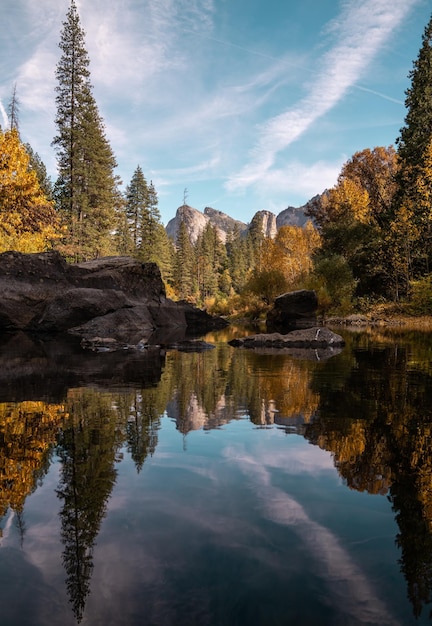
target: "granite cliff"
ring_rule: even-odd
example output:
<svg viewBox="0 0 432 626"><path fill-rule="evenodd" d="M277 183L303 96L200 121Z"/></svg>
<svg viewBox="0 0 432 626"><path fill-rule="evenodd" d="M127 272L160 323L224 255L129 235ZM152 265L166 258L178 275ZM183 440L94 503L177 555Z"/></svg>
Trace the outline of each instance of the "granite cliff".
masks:
<svg viewBox="0 0 432 626"><path fill-rule="evenodd" d="M183 220L192 243L195 243L200 233L210 224L216 227L220 239L224 244L228 234L235 229L242 233L246 234L251 225L260 220L262 229L266 237L274 238L279 228L286 225L304 226L308 220L306 212L310 205L318 200L320 196L316 196L303 206L299 207L288 207L277 215L270 211L264 210L257 211L252 217L251 222L247 224L231 217L226 213L207 206L202 212L186 204L179 207L174 218L167 223L166 230L169 237L175 241L181 223Z"/></svg>

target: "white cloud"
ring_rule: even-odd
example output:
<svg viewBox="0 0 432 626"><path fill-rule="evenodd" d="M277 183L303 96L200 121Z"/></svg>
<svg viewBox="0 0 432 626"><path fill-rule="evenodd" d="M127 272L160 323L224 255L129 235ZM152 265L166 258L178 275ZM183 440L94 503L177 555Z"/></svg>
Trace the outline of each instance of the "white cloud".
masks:
<svg viewBox="0 0 432 626"><path fill-rule="evenodd" d="M4 106L3 105L2 101L0 99L0 113L2 120L2 125L5 130L8 127L9 123L7 113Z"/></svg>
<svg viewBox="0 0 432 626"><path fill-rule="evenodd" d="M249 163L237 173L230 177L226 186L229 191L245 188L261 181L262 176L273 167L277 154L294 142L321 117L336 105L359 80L375 55L391 33L400 24L417 0L368 0L360 5L356 0L351 0L345 4L338 19L331 23L327 31L336 41L332 48L323 55L320 74L309 84L307 95L291 108L272 118L258 128L259 139L250 154Z"/></svg>
<svg viewBox="0 0 432 626"><path fill-rule="evenodd" d="M316 194L318 189L320 192L335 185L342 166L345 160L341 160L333 163L322 161L318 161L309 165L304 164L298 161L286 162L282 168L273 168L266 171L261 175L259 189L264 198L270 195L288 197L294 188L297 193L309 198Z"/></svg>

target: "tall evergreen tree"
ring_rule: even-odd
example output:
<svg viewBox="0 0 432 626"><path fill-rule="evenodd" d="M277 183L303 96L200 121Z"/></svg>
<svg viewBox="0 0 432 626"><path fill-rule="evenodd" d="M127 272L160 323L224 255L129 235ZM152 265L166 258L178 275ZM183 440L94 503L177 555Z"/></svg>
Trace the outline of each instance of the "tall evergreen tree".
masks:
<svg viewBox="0 0 432 626"><path fill-rule="evenodd" d="M181 299L192 295L194 290L194 280L193 276L194 262L194 250L189 237L184 221L181 221L176 240L176 251L175 256L173 278L174 288Z"/></svg>
<svg viewBox="0 0 432 626"><path fill-rule="evenodd" d="M226 249L228 258L228 267L233 289L237 292L240 292L244 286L246 282L249 269L249 264L248 245L245 235L244 237L237 226L235 226L232 232L228 234L226 245Z"/></svg>
<svg viewBox="0 0 432 626"><path fill-rule="evenodd" d="M55 195L58 208L64 216L68 231L66 252L76 260L92 258L111 252L113 239L112 234L116 216L116 206L120 200L117 187L118 179L114 173L116 162L105 133L104 124L94 99L90 80L89 59L85 44L85 37L74 0L71 1L59 44L62 53L56 72L57 83L56 92L57 114L55 120L58 132L53 142L57 152L59 174L55 189Z"/></svg>
<svg viewBox="0 0 432 626"><path fill-rule="evenodd" d="M412 212L414 225L418 229L419 235L416 247L417 252L412 271L417 274L430 272L432 260L432 239L431 235L432 207L430 202L424 202L425 195L430 197L431 190L430 185L418 184L425 182L424 171L424 165L428 160L428 154L432 138L432 16L425 29L422 39L422 46L410 72L411 86L407 89L405 103L407 110L405 125L401 130L397 140L399 161L400 166L397 178L398 184L398 192L396 198L395 208L396 218L401 212Z"/></svg>
<svg viewBox="0 0 432 626"><path fill-rule="evenodd" d="M216 295L219 289L219 279L226 264L226 252L219 239L216 228L212 225L208 223L196 242L195 251L196 249L197 278L197 282L200 295L202 302L206 297Z"/></svg>
<svg viewBox="0 0 432 626"><path fill-rule="evenodd" d="M126 215L132 246L131 253L144 262L157 262L165 282L171 278L173 245L169 240L161 220L158 204L158 196L154 185L152 181L148 184L140 166L138 165L126 190Z"/></svg>
<svg viewBox="0 0 432 626"><path fill-rule="evenodd" d="M148 202L148 185L142 170L139 164L134 172L130 183L126 189L126 213L129 224L133 244L136 249L139 247L140 241L141 222L143 218L143 215L147 208Z"/></svg>

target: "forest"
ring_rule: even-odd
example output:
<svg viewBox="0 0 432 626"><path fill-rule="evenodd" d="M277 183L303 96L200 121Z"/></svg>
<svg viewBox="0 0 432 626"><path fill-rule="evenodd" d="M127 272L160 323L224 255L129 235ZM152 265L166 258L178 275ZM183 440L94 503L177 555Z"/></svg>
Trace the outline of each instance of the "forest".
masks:
<svg viewBox="0 0 432 626"><path fill-rule="evenodd" d="M120 191L120 181L116 173L116 159L106 135L104 123L93 94L85 36L76 6L72 0L60 36L59 46L61 53L56 70L56 135L51 143L57 158L57 179L53 182L37 152L22 140L19 127L19 98L15 87L8 106L9 128L0 129L0 252L11 250L27 253L57 249L69 262L78 262L108 255L127 255L158 264L169 298L187 300L216 314L259 319L277 295L293 289L306 288L317 290L321 314L346 314L388 303L409 314L420 315L431 314L432 299L432 17L425 29L420 50L409 75L410 85L405 94L406 116L395 145L366 148L354 154L343 166L335 186L325 191L308 205L308 222L305 227L282 226L274 239L265 238L259 218L251 221L246 235L233 229L224 243L219 239L216 227L208 225L193 244L183 223L180 227L175 242L168 237L159 212L157 190L138 164L124 192Z"/></svg>

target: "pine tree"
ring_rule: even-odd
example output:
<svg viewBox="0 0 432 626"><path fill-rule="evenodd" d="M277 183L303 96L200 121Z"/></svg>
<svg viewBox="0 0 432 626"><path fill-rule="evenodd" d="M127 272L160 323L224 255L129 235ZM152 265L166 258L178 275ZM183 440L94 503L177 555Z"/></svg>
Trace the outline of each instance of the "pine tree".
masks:
<svg viewBox="0 0 432 626"><path fill-rule="evenodd" d="M184 222L182 221L179 228L176 241L176 250L174 263L173 280L173 286L181 300L189 297L193 294L194 290L193 267L194 263L194 251Z"/></svg>
<svg viewBox="0 0 432 626"><path fill-rule="evenodd" d="M130 229L133 245L137 250L141 242L140 237L141 225L143 214L146 210L148 203L148 186L141 167L138 165L134 172L130 183L126 189L126 213Z"/></svg>
<svg viewBox="0 0 432 626"><path fill-rule="evenodd" d="M425 192L429 197L431 189L418 184L419 180L424 178L423 172L424 164L428 159L428 153L432 138L432 16L422 36L422 45L409 76L412 85L407 89L405 103L407 110L405 125L401 130L397 143L398 147L399 167L397 178L398 188L395 205L395 211L396 217L402 209L412 211L414 223L420 234L415 248L420 252L415 262L413 272L417 274L428 272L432 261L432 243L430 235L431 228L430 224L432 219L430 202L424 202Z"/></svg>
<svg viewBox="0 0 432 626"><path fill-rule="evenodd" d="M219 279L223 271L226 254L225 250L219 240L216 228L212 224L208 223L203 231L198 238L195 246L196 254L195 254L197 265L197 282L201 300L204 301L207 297L216 295L219 289Z"/></svg>
<svg viewBox="0 0 432 626"><path fill-rule="evenodd" d="M67 246L64 250L76 260L92 258L112 252L112 234L116 216L116 207L121 199L117 188L118 180L114 173L116 162L105 133L104 125L93 96L90 79L89 60L85 45L85 37L74 0L72 0L64 23L59 46L62 53L56 72L57 83L56 92L57 115L55 120L58 132L53 141L57 154L59 175L55 186L55 196L58 208L62 213L68 228Z"/></svg>
<svg viewBox="0 0 432 626"><path fill-rule="evenodd" d="M32 147L29 143L25 143L24 145L27 152L29 156L29 169L35 172L40 186L45 195L49 201L53 201L53 187L52 182L49 176L45 165L38 153L34 151Z"/></svg>
<svg viewBox="0 0 432 626"><path fill-rule="evenodd" d="M249 264L248 245L246 239L242 234L237 226L235 226L232 232L228 234L226 245L226 249L228 258L228 267L233 289L238 293L242 290L246 282L249 269Z"/></svg>

